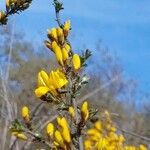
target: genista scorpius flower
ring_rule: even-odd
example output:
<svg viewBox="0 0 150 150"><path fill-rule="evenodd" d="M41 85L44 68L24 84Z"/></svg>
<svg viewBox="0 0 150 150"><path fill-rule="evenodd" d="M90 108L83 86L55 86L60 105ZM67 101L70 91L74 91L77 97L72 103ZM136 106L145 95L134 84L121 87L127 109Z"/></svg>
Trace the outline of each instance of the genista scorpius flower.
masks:
<svg viewBox="0 0 150 150"><path fill-rule="evenodd" d="M27 106L23 106L25 107L22 107L21 113L22 117L25 121L29 121L29 108Z"/></svg>
<svg viewBox="0 0 150 150"><path fill-rule="evenodd" d="M81 65L81 63L80 58L78 54L74 54L73 57L72 62L73 60L73 66L75 70L76 70L80 69Z"/></svg>
<svg viewBox="0 0 150 150"><path fill-rule="evenodd" d="M48 74L44 71L39 72L38 77L38 87L35 91L36 96L39 97L43 96L44 95L48 92L49 92L54 95L57 95L58 94L57 90L60 89L68 83L68 81L63 73L64 72L62 72L58 69L55 71L51 71L50 75L48 77Z"/></svg>

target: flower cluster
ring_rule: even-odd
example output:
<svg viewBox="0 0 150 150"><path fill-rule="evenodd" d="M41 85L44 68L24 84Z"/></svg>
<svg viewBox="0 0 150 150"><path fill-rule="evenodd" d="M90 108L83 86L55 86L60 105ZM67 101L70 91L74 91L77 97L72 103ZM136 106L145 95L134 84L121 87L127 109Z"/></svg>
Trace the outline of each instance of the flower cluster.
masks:
<svg viewBox="0 0 150 150"><path fill-rule="evenodd" d="M93 150L91 149L98 150L133 150L147 150L147 148L143 145L141 145L138 147L127 145L125 143L125 138L122 134L118 134L117 131L117 129L112 122L109 114L106 110L104 113L103 120L99 120L94 123L94 127L86 131L86 135L84 143L85 150Z"/></svg>

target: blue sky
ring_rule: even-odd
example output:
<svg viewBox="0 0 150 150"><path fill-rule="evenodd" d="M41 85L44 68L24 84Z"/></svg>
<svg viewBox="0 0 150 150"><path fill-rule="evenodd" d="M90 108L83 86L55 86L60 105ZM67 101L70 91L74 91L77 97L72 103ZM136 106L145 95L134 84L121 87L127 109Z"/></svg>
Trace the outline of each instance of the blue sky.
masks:
<svg viewBox="0 0 150 150"><path fill-rule="evenodd" d="M76 49L80 49L85 45L91 49L95 49L95 44L98 40L102 40L102 45L107 47L111 53L115 53L119 57L124 69L126 75L132 77L137 80L139 84L140 90L149 92L150 86L150 0L99 0L95 1L91 0L63 0L64 5L65 9L63 12L63 19L71 19L72 25L72 41L73 45ZM54 10L52 4L52 0L34 0L32 6L28 10L24 12L20 15L13 17L15 21L15 26L20 30L24 31L28 39L34 39L34 43L41 45L43 41L46 37L46 30L56 25L54 21ZM4 7L4 0L0 1L0 8Z"/></svg>

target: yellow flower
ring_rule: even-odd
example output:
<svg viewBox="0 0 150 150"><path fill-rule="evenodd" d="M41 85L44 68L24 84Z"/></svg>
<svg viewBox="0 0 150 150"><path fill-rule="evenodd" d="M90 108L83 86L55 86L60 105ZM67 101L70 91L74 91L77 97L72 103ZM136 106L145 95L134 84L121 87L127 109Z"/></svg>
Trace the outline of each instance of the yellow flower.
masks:
<svg viewBox="0 0 150 150"><path fill-rule="evenodd" d="M49 82L52 84L55 89L59 89L66 85L68 82L68 81L65 76L63 72L62 72L58 69L55 71L51 71L49 78Z"/></svg>
<svg viewBox="0 0 150 150"><path fill-rule="evenodd" d="M53 136L54 132L54 125L52 123L48 123L46 129L47 134L51 137Z"/></svg>
<svg viewBox="0 0 150 150"><path fill-rule="evenodd" d="M71 27L71 23L69 19L68 21L66 21L63 28L65 37L67 37Z"/></svg>
<svg viewBox="0 0 150 150"><path fill-rule="evenodd" d="M67 60L69 56L67 50L64 48L62 48L63 61L66 61Z"/></svg>
<svg viewBox="0 0 150 150"><path fill-rule="evenodd" d="M95 128L100 131L102 131L102 125L101 121L96 121L95 124Z"/></svg>
<svg viewBox="0 0 150 150"><path fill-rule="evenodd" d="M24 133L20 132L12 132L12 135L16 136L17 138L23 140L27 140L27 137Z"/></svg>
<svg viewBox="0 0 150 150"><path fill-rule="evenodd" d="M61 134L60 131L56 130L55 133L55 141L60 145L58 146L64 147L64 142Z"/></svg>
<svg viewBox="0 0 150 150"><path fill-rule="evenodd" d="M93 146L93 144L91 140L85 140L84 142L84 146L85 150L91 150Z"/></svg>
<svg viewBox="0 0 150 150"><path fill-rule="evenodd" d="M29 121L29 108L27 106L23 106L25 107L22 107L21 114L24 120Z"/></svg>
<svg viewBox="0 0 150 150"><path fill-rule="evenodd" d="M58 116L57 121L62 130L62 136L65 142L70 143L71 141L70 130L69 130L67 121L64 117L60 118Z"/></svg>
<svg viewBox="0 0 150 150"><path fill-rule="evenodd" d="M58 41L57 40L57 29L56 28L52 28L50 31L48 28L47 33L48 31L48 37L51 38L49 39L53 41L54 40Z"/></svg>
<svg viewBox="0 0 150 150"><path fill-rule="evenodd" d="M38 87L35 91L36 96L39 97L43 96L44 95L48 92L49 92L54 95L58 95L57 94L56 90L61 88L67 84L68 82L68 81L63 73L58 69L55 71L51 71L50 75L48 77L48 74L44 71L40 71L38 75Z"/></svg>
<svg viewBox="0 0 150 150"><path fill-rule="evenodd" d="M82 119L84 119L85 122L88 118L89 116L88 104L86 100L82 105L81 109L81 113Z"/></svg>
<svg viewBox="0 0 150 150"><path fill-rule="evenodd" d="M69 54L70 49L71 49L70 45L66 43L64 46L64 47Z"/></svg>
<svg viewBox="0 0 150 150"><path fill-rule="evenodd" d="M72 62L73 60L73 66L75 70L76 70L80 69L81 65L81 63L80 58L78 54L74 54L73 57Z"/></svg>
<svg viewBox="0 0 150 150"><path fill-rule="evenodd" d="M139 150L147 150L147 149L144 145L140 145Z"/></svg>
<svg viewBox="0 0 150 150"><path fill-rule="evenodd" d="M52 49L54 52L57 60L62 66L63 64L63 58L61 49L55 41L53 41L52 44Z"/></svg>
<svg viewBox="0 0 150 150"><path fill-rule="evenodd" d="M64 38L63 29L59 27L58 29L57 27L57 34L58 40L61 44L62 43L64 42Z"/></svg>
<svg viewBox="0 0 150 150"><path fill-rule="evenodd" d="M98 142L96 146L97 150L100 150L108 148L107 147L107 140L105 138L101 138Z"/></svg>
<svg viewBox="0 0 150 150"><path fill-rule="evenodd" d="M69 108L69 112L72 118L73 117L74 119L75 115L75 111L73 107L71 105Z"/></svg>

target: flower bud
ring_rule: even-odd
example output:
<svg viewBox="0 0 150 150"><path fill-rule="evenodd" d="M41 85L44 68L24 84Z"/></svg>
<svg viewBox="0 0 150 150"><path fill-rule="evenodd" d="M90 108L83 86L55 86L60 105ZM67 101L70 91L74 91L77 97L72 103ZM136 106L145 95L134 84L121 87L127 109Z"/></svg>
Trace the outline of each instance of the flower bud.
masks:
<svg viewBox="0 0 150 150"><path fill-rule="evenodd" d="M69 108L69 112L72 118L73 117L74 119L75 115L75 111L73 107L71 105Z"/></svg>
<svg viewBox="0 0 150 150"><path fill-rule="evenodd" d="M83 120L86 121L88 119L89 115L88 104L86 100L82 105L81 110L81 115Z"/></svg>
<svg viewBox="0 0 150 150"><path fill-rule="evenodd" d="M68 21L66 21L63 28L64 32L64 36L67 37L71 27L71 23L69 19Z"/></svg>
<svg viewBox="0 0 150 150"><path fill-rule="evenodd" d="M73 66L75 70L77 70L81 68L81 63L80 58L78 54L74 54L73 57L72 62L73 60Z"/></svg>
<svg viewBox="0 0 150 150"><path fill-rule="evenodd" d="M25 121L29 121L29 108L27 106L23 106L25 107L22 107L21 113L22 117Z"/></svg>
<svg viewBox="0 0 150 150"><path fill-rule="evenodd" d="M52 123L48 123L46 129L46 133L47 131L48 136L52 137L54 133L54 125Z"/></svg>

